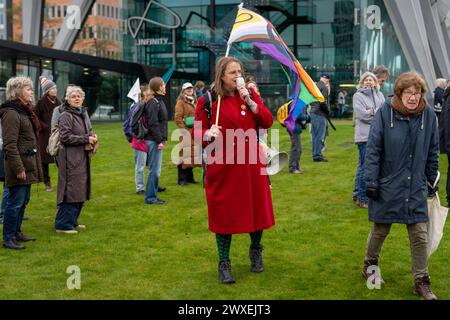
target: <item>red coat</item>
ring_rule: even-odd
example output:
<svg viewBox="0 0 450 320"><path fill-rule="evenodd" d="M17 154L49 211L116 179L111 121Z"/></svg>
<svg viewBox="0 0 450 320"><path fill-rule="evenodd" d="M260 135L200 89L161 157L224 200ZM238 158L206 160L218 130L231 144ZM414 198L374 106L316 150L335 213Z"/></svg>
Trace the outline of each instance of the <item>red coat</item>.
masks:
<svg viewBox="0 0 450 320"><path fill-rule="evenodd" d="M249 129L255 129L255 131L249 131L245 139L245 157L243 157L242 150L238 156L236 147L237 143L226 143L227 138L223 138L225 147L210 154L215 157L223 160L223 164L213 163L208 163L206 171L205 191L208 208L208 214L209 228L212 232L220 234L230 234L249 233L270 228L275 223L268 177L260 172L264 171L265 165L259 155L256 161L250 161L249 150L253 144L254 153L259 154L261 151L258 143L249 143L257 140L256 127L266 129L271 127L273 123L273 117L257 94L253 92L253 99L258 105L259 113L255 114L249 109L244 110L245 115L242 114L244 102L239 95L226 97L221 103L219 121L222 133L227 129L241 129L245 132ZM217 107L216 100L212 105L212 116L208 121L207 112L203 109L204 97L201 97L197 105L195 120L202 123L201 137L203 137L206 130L215 123ZM195 137L200 136L200 129L196 123L194 130ZM229 160L234 160L234 164L228 164L227 156ZM232 153L234 148L234 158ZM211 155L208 160L212 159Z"/></svg>

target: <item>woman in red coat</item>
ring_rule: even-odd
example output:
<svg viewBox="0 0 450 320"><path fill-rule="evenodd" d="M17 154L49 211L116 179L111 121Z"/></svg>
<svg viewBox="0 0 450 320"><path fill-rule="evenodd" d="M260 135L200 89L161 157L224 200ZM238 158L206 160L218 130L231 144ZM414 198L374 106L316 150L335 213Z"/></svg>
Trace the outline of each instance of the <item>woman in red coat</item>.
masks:
<svg viewBox="0 0 450 320"><path fill-rule="evenodd" d="M216 64L216 73L212 95L221 97L218 126L215 125L217 110L217 101L213 98L211 103L205 103L205 95L199 99L196 110L196 122L194 130L194 134L197 141L202 138L207 160L205 183L206 198L208 207L209 229L216 234L219 256L219 278L222 283L234 283L229 256L232 234L249 233L251 238L251 244L249 252L252 272L263 272L263 267L261 238L264 230L274 225L274 217L270 190L268 180L265 174L265 159L262 152L259 148L257 128L268 129L273 123L273 116L253 89L249 90L235 81L243 75L243 68L239 60L232 57L223 57Z"/></svg>

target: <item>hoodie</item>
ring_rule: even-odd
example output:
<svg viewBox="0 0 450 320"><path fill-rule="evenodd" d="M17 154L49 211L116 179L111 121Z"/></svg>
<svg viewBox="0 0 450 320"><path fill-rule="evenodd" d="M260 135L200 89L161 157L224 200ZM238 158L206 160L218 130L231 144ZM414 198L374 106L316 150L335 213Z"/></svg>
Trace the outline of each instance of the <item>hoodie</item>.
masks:
<svg viewBox="0 0 450 320"><path fill-rule="evenodd" d="M370 126L374 118L375 114L378 110L384 104L385 100L384 96L381 92L374 88L369 87L365 88L359 88L353 96L353 111L355 115L355 132L354 143L363 143L368 141Z"/></svg>

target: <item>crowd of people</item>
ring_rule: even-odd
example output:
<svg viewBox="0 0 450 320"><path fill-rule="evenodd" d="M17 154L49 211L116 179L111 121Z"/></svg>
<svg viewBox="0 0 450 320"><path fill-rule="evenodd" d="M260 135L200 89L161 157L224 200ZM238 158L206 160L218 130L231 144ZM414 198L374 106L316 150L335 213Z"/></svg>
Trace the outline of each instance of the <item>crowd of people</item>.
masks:
<svg viewBox="0 0 450 320"><path fill-rule="evenodd" d="M445 79L437 79L434 106L428 106L425 97L427 90L425 82L420 74L413 72L403 73L395 79L393 96L385 97L380 89L390 76L387 67L377 66L372 71L363 73L352 99L354 115L354 139L358 152L358 161L354 181L353 199L358 206L366 209L373 225L368 237L362 275L368 280L371 266L378 268L381 249L393 223L405 224L409 234L416 293L428 300L437 299L430 287L427 248L427 197L437 193L437 187L430 187L438 177L439 148L450 157L450 87ZM218 276L221 283L235 283L231 269L230 251L232 234L250 234L249 256L251 272L264 272L262 234L275 224L269 180L264 173L267 163L260 144L260 132L266 132L273 124L272 112L265 106L254 77L244 78L244 69L241 62L232 56L217 60L214 80L208 91L203 82L183 84L175 105L174 121L179 130L179 153L177 183L181 188L195 183L193 169L203 166L203 179L207 205L209 230L215 234L218 253ZM58 169L56 232L73 234L87 227L78 221L85 202L90 199L91 181L90 159L98 149L98 136L94 133L87 110L84 106L85 92L77 85L68 85L61 103L57 97L57 87L49 78L40 77L42 98L35 104L32 80L19 76L7 81L7 101L0 106L4 187L2 198L3 228L3 247L11 249L25 249L22 243L37 240L23 233L21 226L30 196L31 184L43 182L48 193L53 191L48 166L54 162ZM163 153L168 141L168 109L164 101L166 85L161 77L155 77L141 87L139 100L130 106L123 128L124 133L134 152L136 194L143 195L145 204L165 205L159 194L165 190L160 184ZM316 85L324 97L324 102L313 103L297 116L294 132L288 131L291 142L289 173L303 173L300 163L302 149L301 134L310 121L310 126L313 162L328 162L324 155L330 120L330 74L323 73ZM132 117L141 109L144 132L143 137L137 137L132 130ZM49 151L53 135L57 135L57 156L50 156ZM342 117L347 91L341 91L338 101ZM450 203L450 182L447 178L447 199ZM146 165L149 170L146 180L144 173ZM378 271L378 281L384 282ZM232 131L232 140L227 136Z"/></svg>

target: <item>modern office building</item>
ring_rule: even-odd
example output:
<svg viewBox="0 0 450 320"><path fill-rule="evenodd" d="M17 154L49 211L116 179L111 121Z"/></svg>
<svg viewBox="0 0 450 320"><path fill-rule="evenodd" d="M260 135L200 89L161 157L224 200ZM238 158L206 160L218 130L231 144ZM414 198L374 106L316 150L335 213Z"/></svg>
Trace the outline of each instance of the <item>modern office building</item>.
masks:
<svg viewBox="0 0 450 320"><path fill-rule="evenodd" d="M0 71L0 88L8 75L23 72L36 76L44 72L51 74L62 88L68 83L80 83L86 88L92 113L99 105L112 105L118 114L123 114L130 102L126 95L137 76L143 82L156 75L161 75L172 66L177 66L169 85L173 102L183 82L201 80L209 82L213 73L216 59L225 54L226 44L240 1L231 0L105 0L9 0L13 7L14 32L9 41L0 41L0 52L6 65ZM405 70L416 70L424 75L430 90L434 90L434 80L439 77L450 78L450 0L243 0L245 7L263 15L272 23L313 79L317 80L322 71L332 76L332 105L335 101L339 89L346 88L352 93L360 75L378 64L385 64L391 71L392 76L383 89L386 94L391 93L394 77ZM248 43L233 44L230 53L243 61L247 72L255 76L268 106L274 110L289 96L289 84L279 62L263 54ZM28 12L41 12L30 17Z"/></svg>

